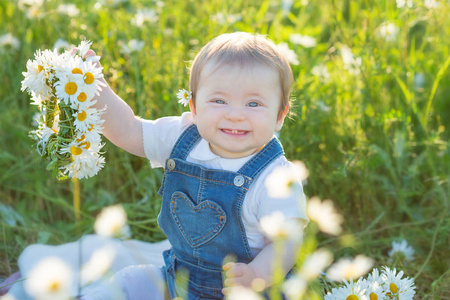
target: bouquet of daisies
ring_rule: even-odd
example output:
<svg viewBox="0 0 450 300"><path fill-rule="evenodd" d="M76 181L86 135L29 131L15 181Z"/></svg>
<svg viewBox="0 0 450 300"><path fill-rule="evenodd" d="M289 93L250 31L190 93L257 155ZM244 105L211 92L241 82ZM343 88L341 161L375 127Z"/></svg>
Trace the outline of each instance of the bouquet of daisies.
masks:
<svg viewBox="0 0 450 300"><path fill-rule="evenodd" d="M38 106L39 110L38 126L36 130L31 131L30 135L36 142L36 149L43 159L48 160L47 170L51 170L53 175L60 180L68 178L88 178L96 175L104 165L105 161L101 154L100 150L103 146L100 135L103 121L100 116L107 108L97 109L92 106L97 102L93 99L105 84L99 80L103 77L101 68L95 63L101 58L97 56L85 57L92 42L82 41L76 51L67 51L59 55L57 50L37 50L34 59L27 62L27 71L23 72L22 91L26 90L31 96L32 104Z"/></svg>

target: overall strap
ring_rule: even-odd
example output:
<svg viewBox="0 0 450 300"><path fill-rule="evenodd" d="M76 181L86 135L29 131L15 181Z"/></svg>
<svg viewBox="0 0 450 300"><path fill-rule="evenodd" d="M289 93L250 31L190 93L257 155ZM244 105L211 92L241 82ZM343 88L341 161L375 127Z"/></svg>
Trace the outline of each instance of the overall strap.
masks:
<svg viewBox="0 0 450 300"><path fill-rule="evenodd" d="M195 124L193 124L186 129L185 129L178 139L174 146L170 155L170 158L176 158L180 159L185 160L192 149L200 139L201 137Z"/></svg>
<svg viewBox="0 0 450 300"><path fill-rule="evenodd" d="M267 166L280 156L284 154L282 146L279 140L275 136L264 146L265 147L261 150L251 159L243 166L237 172L248 177L253 178L257 177Z"/></svg>

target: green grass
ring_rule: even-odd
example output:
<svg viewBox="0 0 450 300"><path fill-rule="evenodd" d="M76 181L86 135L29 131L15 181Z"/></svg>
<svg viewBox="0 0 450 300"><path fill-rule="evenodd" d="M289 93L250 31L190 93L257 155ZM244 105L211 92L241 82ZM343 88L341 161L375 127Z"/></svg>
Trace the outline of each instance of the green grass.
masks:
<svg viewBox="0 0 450 300"><path fill-rule="evenodd" d="M43 17L30 19L14 0L1 0L0 5L0 36L10 32L21 42L17 51L6 46L0 54L0 225L0 276L5 276L16 270L17 257L28 244L39 242L55 244L76 240L83 234L91 233L95 216L103 206L122 202L128 214L134 239L156 241L165 238L155 223L160 201L157 191L162 177L162 170L152 170L146 160L125 153L108 142L105 147L106 166L95 178L81 181L81 220L76 223L72 202L72 181L58 182L46 171L28 137L35 108L29 105L29 97L20 90L26 63L37 49L50 49L59 37L77 45L84 38L93 41L93 49L101 56L106 78L115 91L142 117L151 119L183 112L176 100L176 90L188 86L187 66L201 46L222 32L245 31L266 34L277 43L286 42L296 53L301 64L293 66L295 81L293 93L295 100L294 117L285 123L281 136L288 159L304 161L311 172L305 194L333 200L345 219L345 236L338 238L320 236L319 245L330 247L337 257L362 253L375 259L376 266L389 265L387 253L393 240L406 239L416 252L414 261L397 267L416 280L418 299L449 299L450 263L448 253L450 225L448 214L450 163L449 133L450 123L450 75L449 67L450 4L441 0L439 8L427 9L420 0L411 8L397 8L394 1L355 1L345 0L311 1L306 6L295 0L288 14L283 14L280 3L273 1L195 1L167 0L161 8L152 1L129 0L117 5L106 5L94 10L95 1L73 0L82 13L72 19L56 12L60 1L45 2L42 8ZM344 67L340 52L344 44L362 61L360 75L351 75ZM129 24L138 8L155 8L158 12L158 21L139 27ZM295 33L312 36L317 39L317 47L307 48L289 42L289 35ZM400 30L393 42L385 40L378 35L382 22L393 22ZM143 40L145 45L141 52L128 55L121 53L121 44L133 39ZM327 66L331 77L325 82L313 75L312 68L319 64ZM238 21L222 23L210 20L210 16L219 13L239 15ZM414 82L419 75L425 79L421 86Z"/></svg>

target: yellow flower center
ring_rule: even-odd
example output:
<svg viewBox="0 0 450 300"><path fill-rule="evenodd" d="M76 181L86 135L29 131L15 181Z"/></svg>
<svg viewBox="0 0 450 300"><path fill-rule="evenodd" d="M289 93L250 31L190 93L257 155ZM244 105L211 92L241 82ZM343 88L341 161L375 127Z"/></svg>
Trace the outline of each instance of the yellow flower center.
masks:
<svg viewBox="0 0 450 300"><path fill-rule="evenodd" d="M378 296L374 293L373 292L369 295L369 299L372 300L378 300Z"/></svg>
<svg viewBox="0 0 450 300"><path fill-rule="evenodd" d="M397 293L398 289L395 283L391 283L389 287L391 292L394 294Z"/></svg>
<svg viewBox="0 0 450 300"><path fill-rule="evenodd" d="M95 78L93 74L89 72L87 72L84 77L84 80L86 84L91 84L93 83Z"/></svg>
<svg viewBox="0 0 450 300"><path fill-rule="evenodd" d="M51 292L55 292L59 290L60 285L58 281L57 283L56 281L52 283L51 283L49 287L49 289Z"/></svg>
<svg viewBox="0 0 450 300"><path fill-rule="evenodd" d="M94 127L94 125L93 124L89 124L90 128L88 128L89 133L90 132L90 130L91 132Z"/></svg>
<svg viewBox="0 0 450 300"><path fill-rule="evenodd" d="M76 142L80 142L84 140L85 139L85 135L83 135L78 139L76 139Z"/></svg>
<svg viewBox="0 0 450 300"><path fill-rule="evenodd" d="M77 98L79 102L83 102L86 101L87 97L87 95L83 92L81 92L79 96Z"/></svg>
<svg viewBox="0 0 450 300"><path fill-rule="evenodd" d="M86 141L86 142L80 144L80 146L81 146L85 149L89 149L91 144L90 143Z"/></svg>
<svg viewBox="0 0 450 300"><path fill-rule="evenodd" d="M83 74L82 70L78 68L74 68L72 71L73 74L81 74L82 75Z"/></svg>
<svg viewBox="0 0 450 300"><path fill-rule="evenodd" d="M116 223L117 224L113 224L111 228L113 235L117 235L119 234L121 230L121 226L120 225Z"/></svg>
<svg viewBox="0 0 450 300"><path fill-rule="evenodd" d="M39 65L38 66L38 73L39 73L44 69L43 66Z"/></svg>
<svg viewBox="0 0 450 300"><path fill-rule="evenodd" d="M71 154L76 155L80 155L82 153L82 149L79 148L75 146L71 146L70 150Z"/></svg>
<svg viewBox="0 0 450 300"><path fill-rule="evenodd" d="M85 111L81 111L83 112L78 113L77 118L80 122L84 121L87 117L87 115Z"/></svg>
<svg viewBox="0 0 450 300"><path fill-rule="evenodd" d="M189 96L187 92L184 93L184 98L187 99L188 99Z"/></svg>
<svg viewBox="0 0 450 300"><path fill-rule="evenodd" d="M75 94L77 90L77 86L76 83L72 82L68 82L65 87L65 92L69 95L73 95Z"/></svg>
<svg viewBox="0 0 450 300"><path fill-rule="evenodd" d="M348 300L359 300L359 298L355 295L350 295L345 299Z"/></svg>

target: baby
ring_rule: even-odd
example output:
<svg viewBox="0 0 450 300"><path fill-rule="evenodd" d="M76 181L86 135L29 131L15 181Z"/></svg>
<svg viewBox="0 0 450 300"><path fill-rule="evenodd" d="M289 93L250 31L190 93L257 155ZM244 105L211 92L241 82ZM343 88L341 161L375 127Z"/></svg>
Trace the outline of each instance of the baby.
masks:
<svg viewBox="0 0 450 300"><path fill-rule="evenodd" d="M189 299L222 299L232 285L250 286L254 279L261 278L267 285L271 284L275 254L282 257L282 268L285 275L293 266L299 245L286 241L282 253L276 253L273 244L260 232L259 219L280 210L287 219L294 218L301 222L306 222L303 193L282 199L270 197L264 181L276 167L290 165L284 156L282 146L273 133L281 129L290 107L289 95L293 79L292 72L286 59L272 42L263 36L239 32L218 36L201 49L193 61L190 73L190 111L174 117L166 117L152 121L144 120L135 116L131 108L108 87L104 88L97 100L97 107L107 106L103 133L112 143L133 154L150 159L152 167L165 167L165 173L163 183L159 193L162 197L161 211L158 218L158 224L167 236L172 248L163 253L165 266L157 271L171 299L184 294ZM146 266L128 268L115 277L128 299L155 299L147 284L141 282ZM182 286L175 279L177 274L187 274L187 284ZM223 264L225 258L231 256L235 262ZM96 55L92 50L87 55Z"/></svg>

